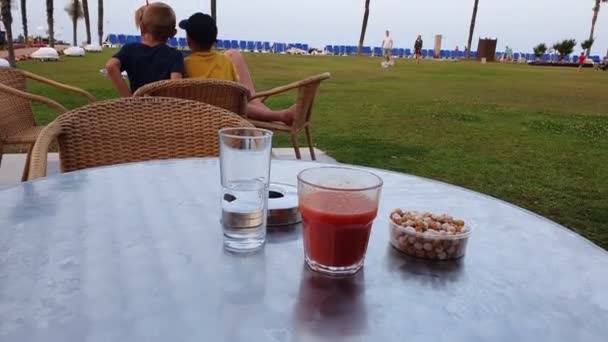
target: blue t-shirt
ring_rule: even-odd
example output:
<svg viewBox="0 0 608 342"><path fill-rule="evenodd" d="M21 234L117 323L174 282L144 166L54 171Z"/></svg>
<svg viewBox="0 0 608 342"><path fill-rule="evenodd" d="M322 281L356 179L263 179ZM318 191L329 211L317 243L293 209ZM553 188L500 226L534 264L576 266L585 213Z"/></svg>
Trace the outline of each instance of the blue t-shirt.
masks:
<svg viewBox="0 0 608 342"><path fill-rule="evenodd" d="M152 47L139 43L130 43L122 47L119 52L113 56L121 62L121 71L126 71L130 82L131 91L134 92L140 87L146 84L162 80L170 79L171 73L184 73L184 68L183 55L175 49L163 44Z"/></svg>

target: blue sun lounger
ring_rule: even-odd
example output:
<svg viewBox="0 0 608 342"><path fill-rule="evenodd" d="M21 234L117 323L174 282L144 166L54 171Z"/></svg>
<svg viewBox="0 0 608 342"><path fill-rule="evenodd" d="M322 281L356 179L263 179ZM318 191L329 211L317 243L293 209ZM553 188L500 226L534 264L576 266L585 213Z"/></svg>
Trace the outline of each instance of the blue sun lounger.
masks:
<svg viewBox="0 0 608 342"><path fill-rule="evenodd" d="M123 34L119 34L118 37L118 44L121 45L121 46L126 44L126 36Z"/></svg>
<svg viewBox="0 0 608 342"><path fill-rule="evenodd" d="M106 41L109 42L110 46L114 47L118 45L118 39L116 35L114 34L109 34L107 37Z"/></svg>
<svg viewBox="0 0 608 342"><path fill-rule="evenodd" d="M186 38L182 37L178 38L178 44L179 48L184 49L188 47Z"/></svg>
<svg viewBox="0 0 608 342"><path fill-rule="evenodd" d="M274 43L274 49L273 47L274 53L284 53L285 51L285 44L283 43Z"/></svg>

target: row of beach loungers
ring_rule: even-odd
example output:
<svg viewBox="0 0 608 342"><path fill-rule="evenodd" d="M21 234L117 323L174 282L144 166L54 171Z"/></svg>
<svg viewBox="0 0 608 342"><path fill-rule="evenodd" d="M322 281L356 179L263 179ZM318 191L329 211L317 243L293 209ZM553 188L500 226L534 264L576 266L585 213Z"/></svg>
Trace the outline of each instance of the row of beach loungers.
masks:
<svg viewBox="0 0 608 342"><path fill-rule="evenodd" d="M324 50L310 49L309 44L303 43L286 43L263 41L227 40L220 39L217 43L217 49L236 49L245 52L270 53L291 53L306 54L310 53L341 56L358 55L358 47L349 45L326 45ZM109 34L106 39L106 45L114 47L119 47L123 45L135 42L141 42L141 37L137 35L113 34ZM467 57L464 51L446 50L441 50L439 54L439 58L444 59L459 59ZM392 55L397 58L410 58L414 57L412 49L406 48L393 48ZM512 60L516 62L525 62L537 60L533 53L514 53ZM379 57L383 55L380 47L363 46L362 51L362 55ZM187 49L186 37L175 37L169 40L169 46L181 49ZM557 62L559 58L554 54L544 54L540 60L544 62ZM430 49L422 49L422 58L434 58L434 50ZM578 55L565 56L564 61L577 63ZM500 60L505 57L504 52L496 52L495 60ZM601 62L600 56L589 56L596 64ZM477 58L477 51L471 51L471 58Z"/></svg>

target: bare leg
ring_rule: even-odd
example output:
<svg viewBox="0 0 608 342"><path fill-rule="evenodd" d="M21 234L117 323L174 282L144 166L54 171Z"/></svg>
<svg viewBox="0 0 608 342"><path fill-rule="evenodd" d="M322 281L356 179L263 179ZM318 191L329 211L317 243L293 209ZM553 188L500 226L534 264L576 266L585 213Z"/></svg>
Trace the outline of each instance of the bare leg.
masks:
<svg viewBox="0 0 608 342"><path fill-rule="evenodd" d="M248 103L247 108L247 117L251 119L262 121L279 121L283 122L288 125L291 125L295 116L296 106L294 105L289 108L284 110L274 111L267 107L265 104L258 100L255 100Z"/></svg>
<svg viewBox="0 0 608 342"><path fill-rule="evenodd" d="M243 57L238 50L229 50L224 53L232 62L235 68L237 74L239 78L239 82L249 89L252 95L255 94L255 90L253 82L246 62Z"/></svg>
<svg viewBox="0 0 608 342"><path fill-rule="evenodd" d="M247 106L248 117L255 120L266 121L280 121L290 125L292 122L295 115L295 105L287 109L278 111L273 111L258 99L249 102ZM239 82L249 89L252 95L256 93L254 85L246 62L238 50L228 50L224 54L230 58L235 68L237 74L239 78Z"/></svg>

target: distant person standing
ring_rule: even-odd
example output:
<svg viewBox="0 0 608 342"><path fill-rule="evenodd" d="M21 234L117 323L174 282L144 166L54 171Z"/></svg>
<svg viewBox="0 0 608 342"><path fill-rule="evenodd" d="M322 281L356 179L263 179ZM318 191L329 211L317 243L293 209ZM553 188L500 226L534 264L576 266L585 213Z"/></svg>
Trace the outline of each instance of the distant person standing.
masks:
<svg viewBox="0 0 608 342"><path fill-rule="evenodd" d="M577 72L580 72L582 69L584 65L586 58L584 52L581 52L580 57L579 55L578 62L579 66Z"/></svg>
<svg viewBox="0 0 608 342"><path fill-rule="evenodd" d="M414 45L415 55L416 61L417 59L417 64L419 64L421 59L423 43L423 41L421 37L421 35L418 35Z"/></svg>
<svg viewBox="0 0 608 342"><path fill-rule="evenodd" d="M513 50L509 47L507 45L506 50L506 52L507 62L511 62L513 59Z"/></svg>
<svg viewBox="0 0 608 342"><path fill-rule="evenodd" d="M393 45L393 41L390 35L390 31L386 29L386 34L382 42L383 56L386 62L389 63L391 60Z"/></svg>
<svg viewBox="0 0 608 342"><path fill-rule="evenodd" d="M460 47L456 46L454 51L456 56L454 57L458 58L459 52L459 48Z"/></svg>

